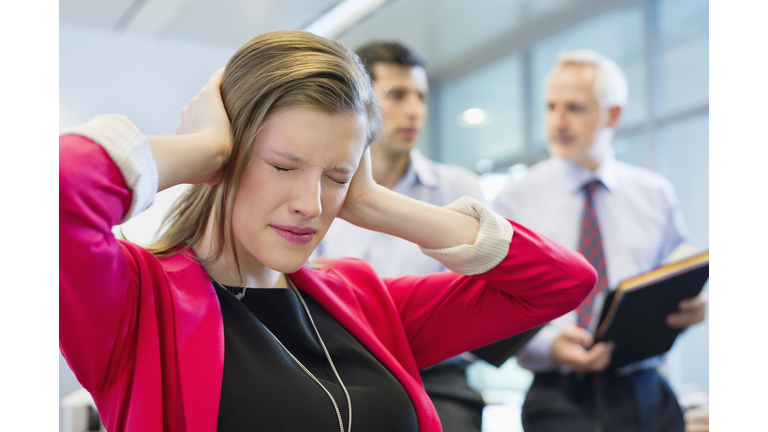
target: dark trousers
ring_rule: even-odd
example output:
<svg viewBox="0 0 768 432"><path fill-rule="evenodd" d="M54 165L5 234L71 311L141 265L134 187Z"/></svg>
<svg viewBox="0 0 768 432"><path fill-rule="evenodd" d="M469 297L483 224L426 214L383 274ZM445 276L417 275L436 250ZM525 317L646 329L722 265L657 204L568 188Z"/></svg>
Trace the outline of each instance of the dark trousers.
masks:
<svg viewBox="0 0 768 432"><path fill-rule="evenodd" d="M685 428L682 412L670 387L655 369L645 369L626 376L618 376L610 373L581 375L552 373L536 374L523 406L521 420L525 432L683 432Z"/></svg>
<svg viewBox="0 0 768 432"><path fill-rule="evenodd" d="M444 432L481 432L482 413L484 405L481 395L470 388L466 378L466 368L469 363L453 361L439 364L430 368L420 371L425 389L434 404L441 422Z"/></svg>

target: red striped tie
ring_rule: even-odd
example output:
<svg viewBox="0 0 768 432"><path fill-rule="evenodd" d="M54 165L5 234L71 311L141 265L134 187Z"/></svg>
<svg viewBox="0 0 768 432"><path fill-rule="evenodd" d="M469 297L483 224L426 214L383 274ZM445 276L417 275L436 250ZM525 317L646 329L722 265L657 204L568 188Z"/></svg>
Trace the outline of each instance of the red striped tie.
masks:
<svg viewBox="0 0 768 432"><path fill-rule="evenodd" d="M576 309L578 314L577 325L583 328L589 328L592 320L592 314L595 298L608 287L606 267L600 230L594 204L594 198L596 190L602 183L598 180L593 180L585 185L586 192L581 229L581 234L579 246L579 250L593 266L596 270L598 274L598 280L596 285L585 300Z"/></svg>

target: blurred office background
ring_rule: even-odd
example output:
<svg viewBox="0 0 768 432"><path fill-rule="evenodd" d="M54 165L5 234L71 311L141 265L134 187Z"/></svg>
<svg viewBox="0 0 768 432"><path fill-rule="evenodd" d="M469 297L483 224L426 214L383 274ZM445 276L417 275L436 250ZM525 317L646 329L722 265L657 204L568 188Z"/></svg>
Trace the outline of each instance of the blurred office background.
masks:
<svg viewBox="0 0 768 432"><path fill-rule="evenodd" d="M617 159L659 172L673 183L685 215L691 243L703 249L709 248L709 5L707 0L362 0L118 0L107 2L93 0L61 0L59 43L60 131L100 113L124 113L146 134L173 134L180 110L218 67L222 67L237 48L258 34L279 29L307 29L338 40L353 49L373 40L398 40L415 47L427 57L430 90L428 126L418 145L424 154L438 161L465 166L479 173L489 201L505 183L524 176L528 166L547 158L543 121L543 80L560 50L592 48L614 59L624 69L629 81L629 103L613 143ZM479 361L470 368L470 381L492 405L486 410L486 431L519 431L519 409L532 376L511 360L498 369ZM663 369L675 391L709 391L709 325L708 320L680 335ZM122 227L124 235L141 244L149 243L167 206L183 186L159 194L153 207ZM62 356L60 356L60 398L80 388Z"/></svg>

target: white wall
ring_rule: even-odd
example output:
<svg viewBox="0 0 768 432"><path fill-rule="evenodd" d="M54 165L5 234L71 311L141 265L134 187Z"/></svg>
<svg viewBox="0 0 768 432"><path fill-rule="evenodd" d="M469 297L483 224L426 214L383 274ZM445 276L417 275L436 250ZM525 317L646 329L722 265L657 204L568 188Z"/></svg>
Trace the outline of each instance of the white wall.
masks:
<svg viewBox="0 0 768 432"><path fill-rule="evenodd" d="M121 34L101 28L60 23L59 43L59 127L61 132L74 125L85 122L98 114L112 113L126 115L143 133L151 135L173 134L180 117L179 112L206 82L210 75L225 64L238 47L174 39L159 39L125 33ZM177 187L158 194L152 207L122 226L124 234L133 241L145 245L149 243L173 197L177 195L182 187ZM59 393L60 398L80 388L79 383L60 354Z"/></svg>

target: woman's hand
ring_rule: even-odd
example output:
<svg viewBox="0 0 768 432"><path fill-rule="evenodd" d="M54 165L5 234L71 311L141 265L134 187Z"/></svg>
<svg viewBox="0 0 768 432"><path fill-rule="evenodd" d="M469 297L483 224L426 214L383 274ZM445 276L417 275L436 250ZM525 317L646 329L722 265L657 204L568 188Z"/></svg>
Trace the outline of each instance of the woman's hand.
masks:
<svg viewBox="0 0 768 432"><path fill-rule="evenodd" d="M222 168L231 154L233 146L231 135L231 125L222 101L220 88L224 71L223 67L214 73L206 84L195 97L191 99L188 106L182 108L181 113L182 121L176 125L176 135L202 134L211 147L211 151L220 156L214 159L219 165L216 169L199 177L194 183L216 184L220 178Z"/></svg>
<svg viewBox="0 0 768 432"><path fill-rule="evenodd" d="M181 121L176 127L176 136L147 136L158 168L159 182L159 190L183 183L200 184L200 183L215 184L220 180L223 167L230 156L232 150L231 125L222 101L220 89L224 68L215 72L196 96L190 100L189 105L181 110Z"/></svg>
<svg viewBox="0 0 768 432"><path fill-rule="evenodd" d="M372 175L370 151L370 146L364 152L356 172L352 179L343 205L337 216L338 217L358 226L369 228L367 221L368 217L372 212L371 205L377 202L377 195L381 195L383 187L377 185Z"/></svg>
<svg viewBox="0 0 768 432"><path fill-rule="evenodd" d="M376 183L372 175L370 152L370 147L364 153L359 166L352 180L344 203L337 216L359 227L389 234L428 248L441 248L474 243L479 229L479 221L474 217L419 201L392 191Z"/></svg>

